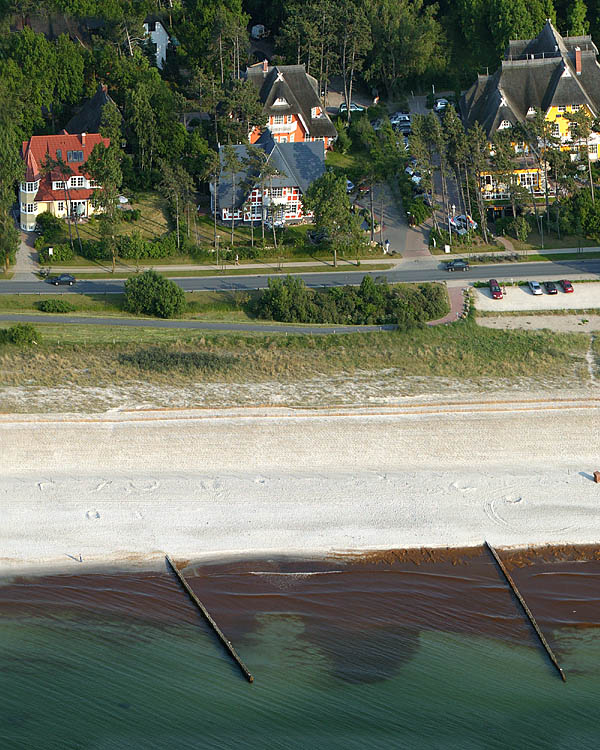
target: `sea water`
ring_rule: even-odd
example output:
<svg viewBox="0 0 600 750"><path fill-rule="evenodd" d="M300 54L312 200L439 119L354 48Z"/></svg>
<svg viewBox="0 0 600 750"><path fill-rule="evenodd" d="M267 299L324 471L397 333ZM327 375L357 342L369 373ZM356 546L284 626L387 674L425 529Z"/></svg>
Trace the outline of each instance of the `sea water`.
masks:
<svg viewBox="0 0 600 750"><path fill-rule="evenodd" d="M5 750L81 750L223 748L268 748L289 750L411 748L426 750L593 748L600 746L600 630L589 616L599 602L591 592L598 582L598 565L586 576L584 567L576 568L578 588L564 589L564 570L543 578L544 609L530 585L536 576L521 579L541 614L541 622L568 678L562 683L492 567L450 569L433 566L414 571L383 567L326 571L330 564L303 564L266 562L188 570L186 574L227 632L256 681L249 685L173 579L166 574L66 577L10 581L0 588L0 749ZM585 613L586 622L576 622L577 609Z"/></svg>

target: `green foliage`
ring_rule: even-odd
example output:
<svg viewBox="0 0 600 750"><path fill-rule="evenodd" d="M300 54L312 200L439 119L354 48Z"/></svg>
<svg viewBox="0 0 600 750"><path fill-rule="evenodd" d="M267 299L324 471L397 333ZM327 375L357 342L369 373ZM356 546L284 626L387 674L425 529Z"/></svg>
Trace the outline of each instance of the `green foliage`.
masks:
<svg viewBox="0 0 600 750"><path fill-rule="evenodd" d="M119 354L119 363L131 365L145 372L163 373L176 372L185 374L226 372L235 364L236 358L229 355L202 351L196 352L180 351L163 347L155 347L146 349L141 349L129 354Z"/></svg>
<svg viewBox="0 0 600 750"><path fill-rule="evenodd" d="M418 325L428 320L441 317L448 312L448 302L444 287L440 285L422 284L417 287L405 285L391 287L383 280L374 281L371 276L365 276L359 287L348 286L324 290L309 290L301 279L289 276L284 279L269 279L269 285L254 302L253 310L257 317L284 322L348 324L356 325L369 324L396 324L403 329Z"/></svg>
<svg viewBox="0 0 600 750"><path fill-rule="evenodd" d="M0 332L1 333L0 340L17 346L27 346L33 344L39 344L42 338L41 335L34 326L28 323L18 323Z"/></svg>
<svg viewBox="0 0 600 750"><path fill-rule="evenodd" d="M141 211L138 209L130 209L132 210L122 212L121 217L124 222L129 223L137 222L141 216Z"/></svg>
<svg viewBox="0 0 600 750"><path fill-rule="evenodd" d="M125 293L125 309L135 314L145 314L162 318L176 317L182 314L185 308L185 296L183 290L174 282L162 276L153 270L149 270L126 280L124 289Z"/></svg>
<svg viewBox="0 0 600 750"><path fill-rule="evenodd" d="M66 313L73 312L77 309L73 304L66 300L59 298L52 298L41 301L37 305L38 309L47 313Z"/></svg>
<svg viewBox="0 0 600 750"><path fill-rule="evenodd" d="M526 242L528 237L531 230L530 224L524 216L518 216L511 221L511 230L513 234L516 238L522 242Z"/></svg>
<svg viewBox="0 0 600 750"><path fill-rule="evenodd" d="M566 198L561 199L560 203L556 206L559 210L559 223L561 231L565 234L576 235L583 234L600 242L600 197L593 201L589 188L584 188Z"/></svg>
<svg viewBox="0 0 600 750"><path fill-rule="evenodd" d="M51 245L53 250L52 256L49 253L49 246L46 242L44 237L36 239L36 248L39 242L41 247L38 247L39 259L41 263L49 263L47 264L66 262L70 261L74 258L74 253L73 249L69 243L59 243ZM81 244L85 246L85 242Z"/></svg>
<svg viewBox="0 0 600 750"><path fill-rule="evenodd" d="M64 238L65 234L65 225L64 221L50 213L49 211L45 211L37 216L36 220L37 228L41 233L44 242L50 243L57 242Z"/></svg>

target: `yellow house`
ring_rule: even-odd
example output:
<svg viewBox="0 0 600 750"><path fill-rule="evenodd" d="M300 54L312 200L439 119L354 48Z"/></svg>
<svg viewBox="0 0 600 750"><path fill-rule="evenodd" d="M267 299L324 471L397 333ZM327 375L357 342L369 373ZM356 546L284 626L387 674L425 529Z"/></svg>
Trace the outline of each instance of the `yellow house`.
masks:
<svg viewBox="0 0 600 750"><path fill-rule="evenodd" d="M464 124L468 128L478 122L491 140L497 131L511 128L519 124L526 127L539 109L553 125L553 135L560 139L562 148L571 150L577 159L580 146L571 137L567 115L583 108L594 119L600 112L600 67L597 61L598 51L590 36L562 37L548 19L536 39L510 41L500 68L493 75L481 75L461 99L460 106ZM515 143L515 151L521 154L518 167L514 173L517 180L540 194L545 190L543 172L524 146ZM482 178L482 188L490 199L507 197L501 183L491 171ZM593 133L589 140L589 159L597 159L600 135Z"/></svg>

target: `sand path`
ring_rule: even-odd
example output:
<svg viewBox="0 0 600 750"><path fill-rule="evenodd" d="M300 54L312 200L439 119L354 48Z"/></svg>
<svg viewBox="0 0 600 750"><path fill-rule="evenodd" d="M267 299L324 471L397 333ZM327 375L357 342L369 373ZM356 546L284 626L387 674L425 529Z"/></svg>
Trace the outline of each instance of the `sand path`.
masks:
<svg viewBox="0 0 600 750"><path fill-rule="evenodd" d="M0 479L0 574L28 569L87 569L112 561L148 564L159 561L164 551L183 559L223 554L308 553L374 548L473 545L487 538L496 545L600 543L600 487L592 482L591 471L600 468L600 400L565 400L561 403L543 400L514 403L413 404L403 408L340 410L338 414L280 409L122 413L108 413L98 417L0 416L0 443L3 470Z"/></svg>

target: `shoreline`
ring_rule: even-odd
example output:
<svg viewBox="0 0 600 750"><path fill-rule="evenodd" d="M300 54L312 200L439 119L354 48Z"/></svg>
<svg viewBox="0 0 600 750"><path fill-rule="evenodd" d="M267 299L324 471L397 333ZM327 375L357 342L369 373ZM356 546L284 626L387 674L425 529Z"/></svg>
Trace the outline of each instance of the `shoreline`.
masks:
<svg viewBox="0 0 600 750"><path fill-rule="evenodd" d="M563 399L504 402L455 400L385 409L306 409L256 407L252 409L122 412L90 416L0 415L3 474L0 478L0 509L3 519L0 576L119 568L160 569L166 552L179 561L294 555L323 557L363 554L402 549L476 547L486 539L499 549L600 544L599 487L593 483L592 471L600 467L600 406L596 399L575 400L564 394Z"/></svg>

